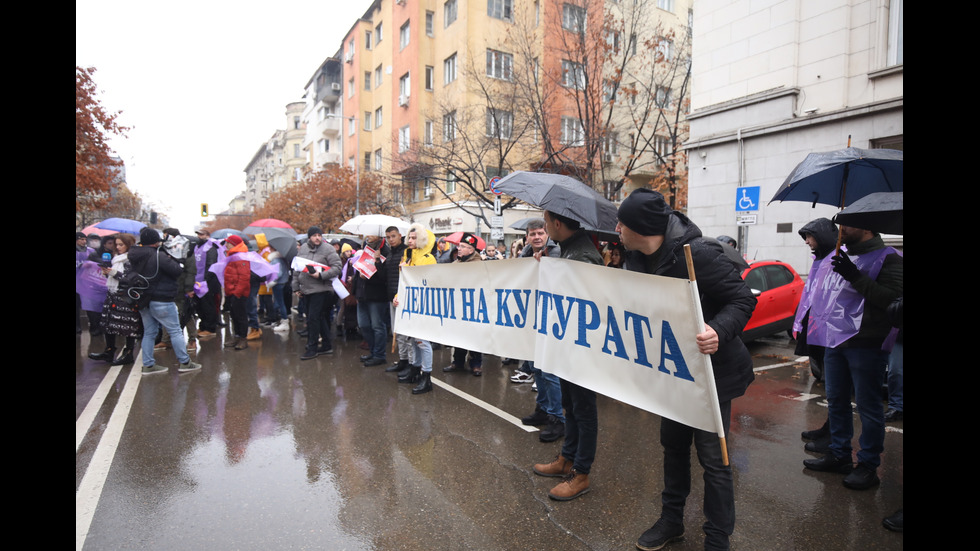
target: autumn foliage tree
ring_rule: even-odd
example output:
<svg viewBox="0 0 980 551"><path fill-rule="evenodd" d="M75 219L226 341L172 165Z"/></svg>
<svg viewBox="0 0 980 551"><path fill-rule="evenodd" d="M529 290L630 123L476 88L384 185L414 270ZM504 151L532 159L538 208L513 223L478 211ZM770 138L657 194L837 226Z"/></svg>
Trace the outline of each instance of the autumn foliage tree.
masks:
<svg viewBox="0 0 980 551"><path fill-rule="evenodd" d="M275 218L289 223L296 230L301 232L314 225L318 226L326 233L336 233L342 224L355 216L358 193L357 174L349 168L332 165L321 171L308 174L304 181L281 189L273 193L256 213L255 218ZM359 192L361 214L394 214L394 205L383 192L384 186L381 177L374 173L360 175Z"/></svg>
<svg viewBox="0 0 980 551"><path fill-rule="evenodd" d="M120 112L111 112L104 107L97 96L97 87L93 77L96 68L84 68L76 66L76 212L97 210L107 206L112 198L112 186L116 183L118 169L123 165L119 158L114 158L107 142L111 135L124 136L128 128L119 124L117 120Z"/></svg>

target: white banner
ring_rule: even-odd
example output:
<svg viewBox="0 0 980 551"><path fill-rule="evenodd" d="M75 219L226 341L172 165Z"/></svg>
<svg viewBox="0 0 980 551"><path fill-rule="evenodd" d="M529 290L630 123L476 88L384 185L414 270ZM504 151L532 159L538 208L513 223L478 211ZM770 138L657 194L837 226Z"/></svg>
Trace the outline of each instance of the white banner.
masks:
<svg viewBox="0 0 980 551"><path fill-rule="evenodd" d="M394 332L503 357L533 360L536 367L594 391L642 409L703 430L722 434L709 358L698 351L695 336L704 329L698 323L700 305L693 299L691 282L547 257L539 261L529 258L502 261L402 267Z"/></svg>

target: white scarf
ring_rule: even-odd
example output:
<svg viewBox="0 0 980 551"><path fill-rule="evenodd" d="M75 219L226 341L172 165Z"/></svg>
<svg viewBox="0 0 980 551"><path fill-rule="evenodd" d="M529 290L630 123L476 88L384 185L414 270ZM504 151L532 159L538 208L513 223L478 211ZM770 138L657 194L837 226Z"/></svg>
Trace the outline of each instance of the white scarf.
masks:
<svg viewBox="0 0 980 551"><path fill-rule="evenodd" d="M108 275L107 284L107 289L109 293L114 293L118 290L119 280L116 276L117 274L120 278L125 270L125 265L128 261L128 252L126 253L119 254L112 258L110 271Z"/></svg>

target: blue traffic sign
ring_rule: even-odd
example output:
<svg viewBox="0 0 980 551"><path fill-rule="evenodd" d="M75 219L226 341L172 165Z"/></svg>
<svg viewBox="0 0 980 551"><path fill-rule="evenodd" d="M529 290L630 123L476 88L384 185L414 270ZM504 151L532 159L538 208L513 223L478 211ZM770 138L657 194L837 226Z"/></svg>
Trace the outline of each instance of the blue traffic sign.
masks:
<svg viewBox="0 0 980 551"><path fill-rule="evenodd" d="M740 187L736 189L735 208L736 212L758 211L760 202L760 186L750 186L746 187Z"/></svg>

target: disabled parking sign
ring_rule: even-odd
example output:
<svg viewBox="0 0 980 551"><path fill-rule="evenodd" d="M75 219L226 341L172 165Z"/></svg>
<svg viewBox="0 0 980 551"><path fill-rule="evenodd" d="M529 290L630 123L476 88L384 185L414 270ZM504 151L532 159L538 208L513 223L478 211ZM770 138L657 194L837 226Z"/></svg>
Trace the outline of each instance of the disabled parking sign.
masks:
<svg viewBox="0 0 980 551"><path fill-rule="evenodd" d="M735 208L735 212L750 212L759 210L760 186L750 186L746 187L740 187L736 189Z"/></svg>

